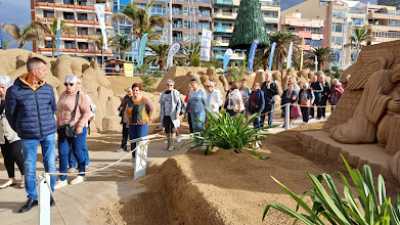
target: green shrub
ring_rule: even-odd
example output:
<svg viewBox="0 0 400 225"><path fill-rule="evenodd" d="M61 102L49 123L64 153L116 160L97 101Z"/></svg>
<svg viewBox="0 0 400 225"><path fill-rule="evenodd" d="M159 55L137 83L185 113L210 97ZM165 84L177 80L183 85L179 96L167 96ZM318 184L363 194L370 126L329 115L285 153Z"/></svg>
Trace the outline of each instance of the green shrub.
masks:
<svg viewBox="0 0 400 225"><path fill-rule="evenodd" d="M234 150L235 152L239 152L243 149L260 140L265 134L262 133L262 130L254 129L252 126L252 122L256 116L251 116L250 118L246 118L244 115L240 114L232 118L227 112L224 111L220 113L208 113L206 126L204 130L198 134L193 136L193 140L196 146L202 146L206 147L205 155L210 150L215 147L222 149L230 150Z"/></svg>
<svg viewBox="0 0 400 225"><path fill-rule="evenodd" d="M153 91L153 87L152 87L155 81L155 78L149 75L144 75L140 76L140 77L142 81L144 91L149 92Z"/></svg>
<svg viewBox="0 0 400 225"><path fill-rule="evenodd" d="M350 167L346 160L342 157L351 181L351 185L349 179L340 173L341 178L344 185L342 196L340 195L332 178L329 174L324 174L317 176L309 174L312 184L312 190L305 195L311 198L313 206L309 206L303 199L306 197L295 193L283 184L273 177L274 181L280 185L283 191L296 201L298 205L296 210L288 208L287 206L277 203L267 205L264 210L263 219L264 220L269 210L273 208L307 225L323 225L327 224L336 225L400 225L400 212L399 195L397 198L397 203L393 205L390 197L386 196L386 189L383 177L379 174L376 187L370 166L364 165L361 171ZM298 209L302 209L300 213Z"/></svg>

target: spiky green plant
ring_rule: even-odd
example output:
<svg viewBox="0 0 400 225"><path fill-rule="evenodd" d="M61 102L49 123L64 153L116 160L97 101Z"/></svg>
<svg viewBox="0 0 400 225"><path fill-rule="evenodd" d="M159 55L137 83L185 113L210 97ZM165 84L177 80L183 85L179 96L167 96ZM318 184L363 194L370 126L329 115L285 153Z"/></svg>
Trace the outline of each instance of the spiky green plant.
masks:
<svg viewBox="0 0 400 225"><path fill-rule="evenodd" d="M391 198L386 195L386 189L384 180L381 175L378 176L376 185L371 169L369 165L364 165L362 171L351 168L343 156L342 157L347 171L350 178L351 184L347 177L340 173L341 179L344 185L342 194L339 194L337 187L332 177L328 174L324 173L320 176L316 176L311 174L308 175L312 183L312 190L306 194L313 201L311 206L304 200L304 196L295 193L286 186L273 177L272 178L282 189L288 195L297 202L298 206L296 210L279 203L275 203L267 205L264 210L263 221L271 208L275 209L307 225L400 225L400 206L399 202L400 196L397 196L397 204L392 204Z"/></svg>
<svg viewBox="0 0 400 225"><path fill-rule="evenodd" d="M265 135L261 130L252 128L252 123L256 115L251 116L248 118L242 114L232 117L227 112L223 111L219 113L208 113L206 126L204 130L198 134L193 136L193 140L196 146L202 146L206 147L205 154L208 154L208 151L215 147L222 149L229 150L234 150L235 152L239 152L247 147L249 147L254 143L260 140Z"/></svg>

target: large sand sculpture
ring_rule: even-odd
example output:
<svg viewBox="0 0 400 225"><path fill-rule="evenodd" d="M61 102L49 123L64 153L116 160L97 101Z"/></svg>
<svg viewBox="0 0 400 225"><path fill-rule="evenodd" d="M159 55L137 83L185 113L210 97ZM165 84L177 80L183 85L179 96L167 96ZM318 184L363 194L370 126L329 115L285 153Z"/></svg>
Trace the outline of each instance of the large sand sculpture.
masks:
<svg viewBox="0 0 400 225"><path fill-rule="evenodd" d="M95 120L94 124L92 124L92 131L119 131L120 129L119 119L117 109L120 103L119 97L114 95L113 91L111 89L111 83L108 81L100 67L95 63L91 63L83 58L73 57L64 55L55 60L21 49L12 49L8 50L0 50L0 74L5 74L15 78L24 74L27 73L25 64L29 56L32 55L44 59L48 64L49 71L45 81L49 82L54 88L58 97L64 89L63 82L65 76L69 74L73 74L79 77L82 81L82 89L91 97L97 108Z"/></svg>
<svg viewBox="0 0 400 225"><path fill-rule="evenodd" d="M336 110L329 120L325 127L329 130L331 137L338 142L348 144L359 144L376 143L383 147L383 151L390 155L389 165L394 177L400 180L400 50L400 41L396 41L377 45L365 47L361 53L357 63L344 72L343 77L351 76L342 99L338 103Z"/></svg>

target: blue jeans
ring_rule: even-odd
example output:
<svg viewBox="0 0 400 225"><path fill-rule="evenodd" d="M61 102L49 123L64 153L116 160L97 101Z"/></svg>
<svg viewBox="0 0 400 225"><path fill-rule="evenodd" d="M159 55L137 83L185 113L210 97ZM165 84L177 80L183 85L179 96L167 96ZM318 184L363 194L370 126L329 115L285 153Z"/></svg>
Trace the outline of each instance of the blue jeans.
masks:
<svg viewBox="0 0 400 225"><path fill-rule="evenodd" d="M258 116L254 118L253 125L255 129L259 129L262 128L261 120L260 116Z"/></svg>
<svg viewBox="0 0 400 225"><path fill-rule="evenodd" d="M86 155L84 151L84 146L86 142L86 134L87 130L84 128L82 133L77 135L72 138L68 138L60 136L58 141L59 159L59 165L60 163L59 171L62 173L66 173L70 163L70 155L71 151L77 161L78 165L78 169L81 174L80 175L84 176L85 169L86 165ZM66 180L67 176L62 174L59 179L62 181Z"/></svg>
<svg viewBox="0 0 400 225"><path fill-rule="evenodd" d="M90 159L88 151L87 138L87 128L85 127L82 132L83 136L84 134L85 141L83 143L83 150L85 154L85 164L87 167L90 163ZM78 163L76 158L73 153L73 151L70 151L69 156L69 167L67 168L78 168Z"/></svg>
<svg viewBox="0 0 400 225"><path fill-rule="evenodd" d="M147 136L149 131L149 125L147 124L143 125L129 125L129 136L130 140L132 140L138 138ZM133 151L136 147L136 143L131 143L131 150ZM135 154L134 152L133 152L132 153L133 158Z"/></svg>
<svg viewBox="0 0 400 225"><path fill-rule="evenodd" d="M52 173L56 172L55 153L55 145L56 141L55 138L55 134L51 134L41 139L23 139L21 143L22 143L22 147L24 156L25 178L25 189L30 199L37 200L38 196L36 186L36 172L37 150L39 143L42 149L43 161L44 167L46 172ZM56 176L50 176L50 186L53 192L56 179Z"/></svg>

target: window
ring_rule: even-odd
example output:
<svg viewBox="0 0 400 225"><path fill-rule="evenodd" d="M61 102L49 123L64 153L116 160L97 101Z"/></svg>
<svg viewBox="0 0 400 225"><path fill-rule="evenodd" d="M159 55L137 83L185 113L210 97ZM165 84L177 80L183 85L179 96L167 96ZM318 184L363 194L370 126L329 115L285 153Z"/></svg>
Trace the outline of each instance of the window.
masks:
<svg viewBox="0 0 400 225"><path fill-rule="evenodd" d="M54 17L54 11L46 10L44 10L43 13L44 18L50 18Z"/></svg>
<svg viewBox="0 0 400 225"><path fill-rule="evenodd" d="M78 35L88 35L88 28L86 27L78 27Z"/></svg>
<svg viewBox="0 0 400 225"><path fill-rule="evenodd" d="M70 12L64 12L63 15L64 19L67 20L75 20L75 18L74 13Z"/></svg>
<svg viewBox="0 0 400 225"><path fill-rule="evenodd" d="M74 0L63 0L63 3L66 4L74 4Z"/></svg>
<svg viewBox="0 0 400 225"><path fill-rule="evenodd" d="M364 19L358 18L353 18L352 20L352 24L356 26L363 26L364 24Z"/></svg>
<svg viewBox="0 0 400 225"><path fill-rule="evenodd" d="M64 44L65 49L74 49L75 47L75 42L73 41L65 41Z"/></svg>
<svg viewBox="0 0 400 225"><path fill-rule="evenodd" d="M278 11L273 11L267 10L269 11L263 11L264 18L265 17L274 18L278 18Z"/></svg>
<svg viewBox="0 0 400 225"><path fill-rule="evenodd" d="M45 40L45 48L52 48L52 44L51 40Z"/></svg>
<svg viewBox="0 0 400 225"><path fill-rule="evenodd" d="M331 42L335 44L336 45L343 45L343 37L334 36L331 38Z"/></svg>
<svg viewBox="0 0 400 225"><path fill-rule="evenodd" d="M345 19L346 17L346 13L342 11L335 11L335 9L332 13L332 16L338 18Z"/></svg>
<svg viewBox="0 0 400 225"><path fill-rule="evenodd" d="M89 46L87 42L78 42L78 48L80 49L84 49L85 50L89 49Z"/></svg>
<svg viewBox="0 0 400 225"><path fill-rule="evenodd" d="M77 19L80 20L88 20L88 14L86 13L78 13L77 15Z"/></svg>
<svg viewBox="0 0 400 225"><path fill-rule="evenodd" d="M342 33L344 29L343 28L343 24L341 23L334 23L333 22L332 27L333 32L337 32Z"/></svg>

